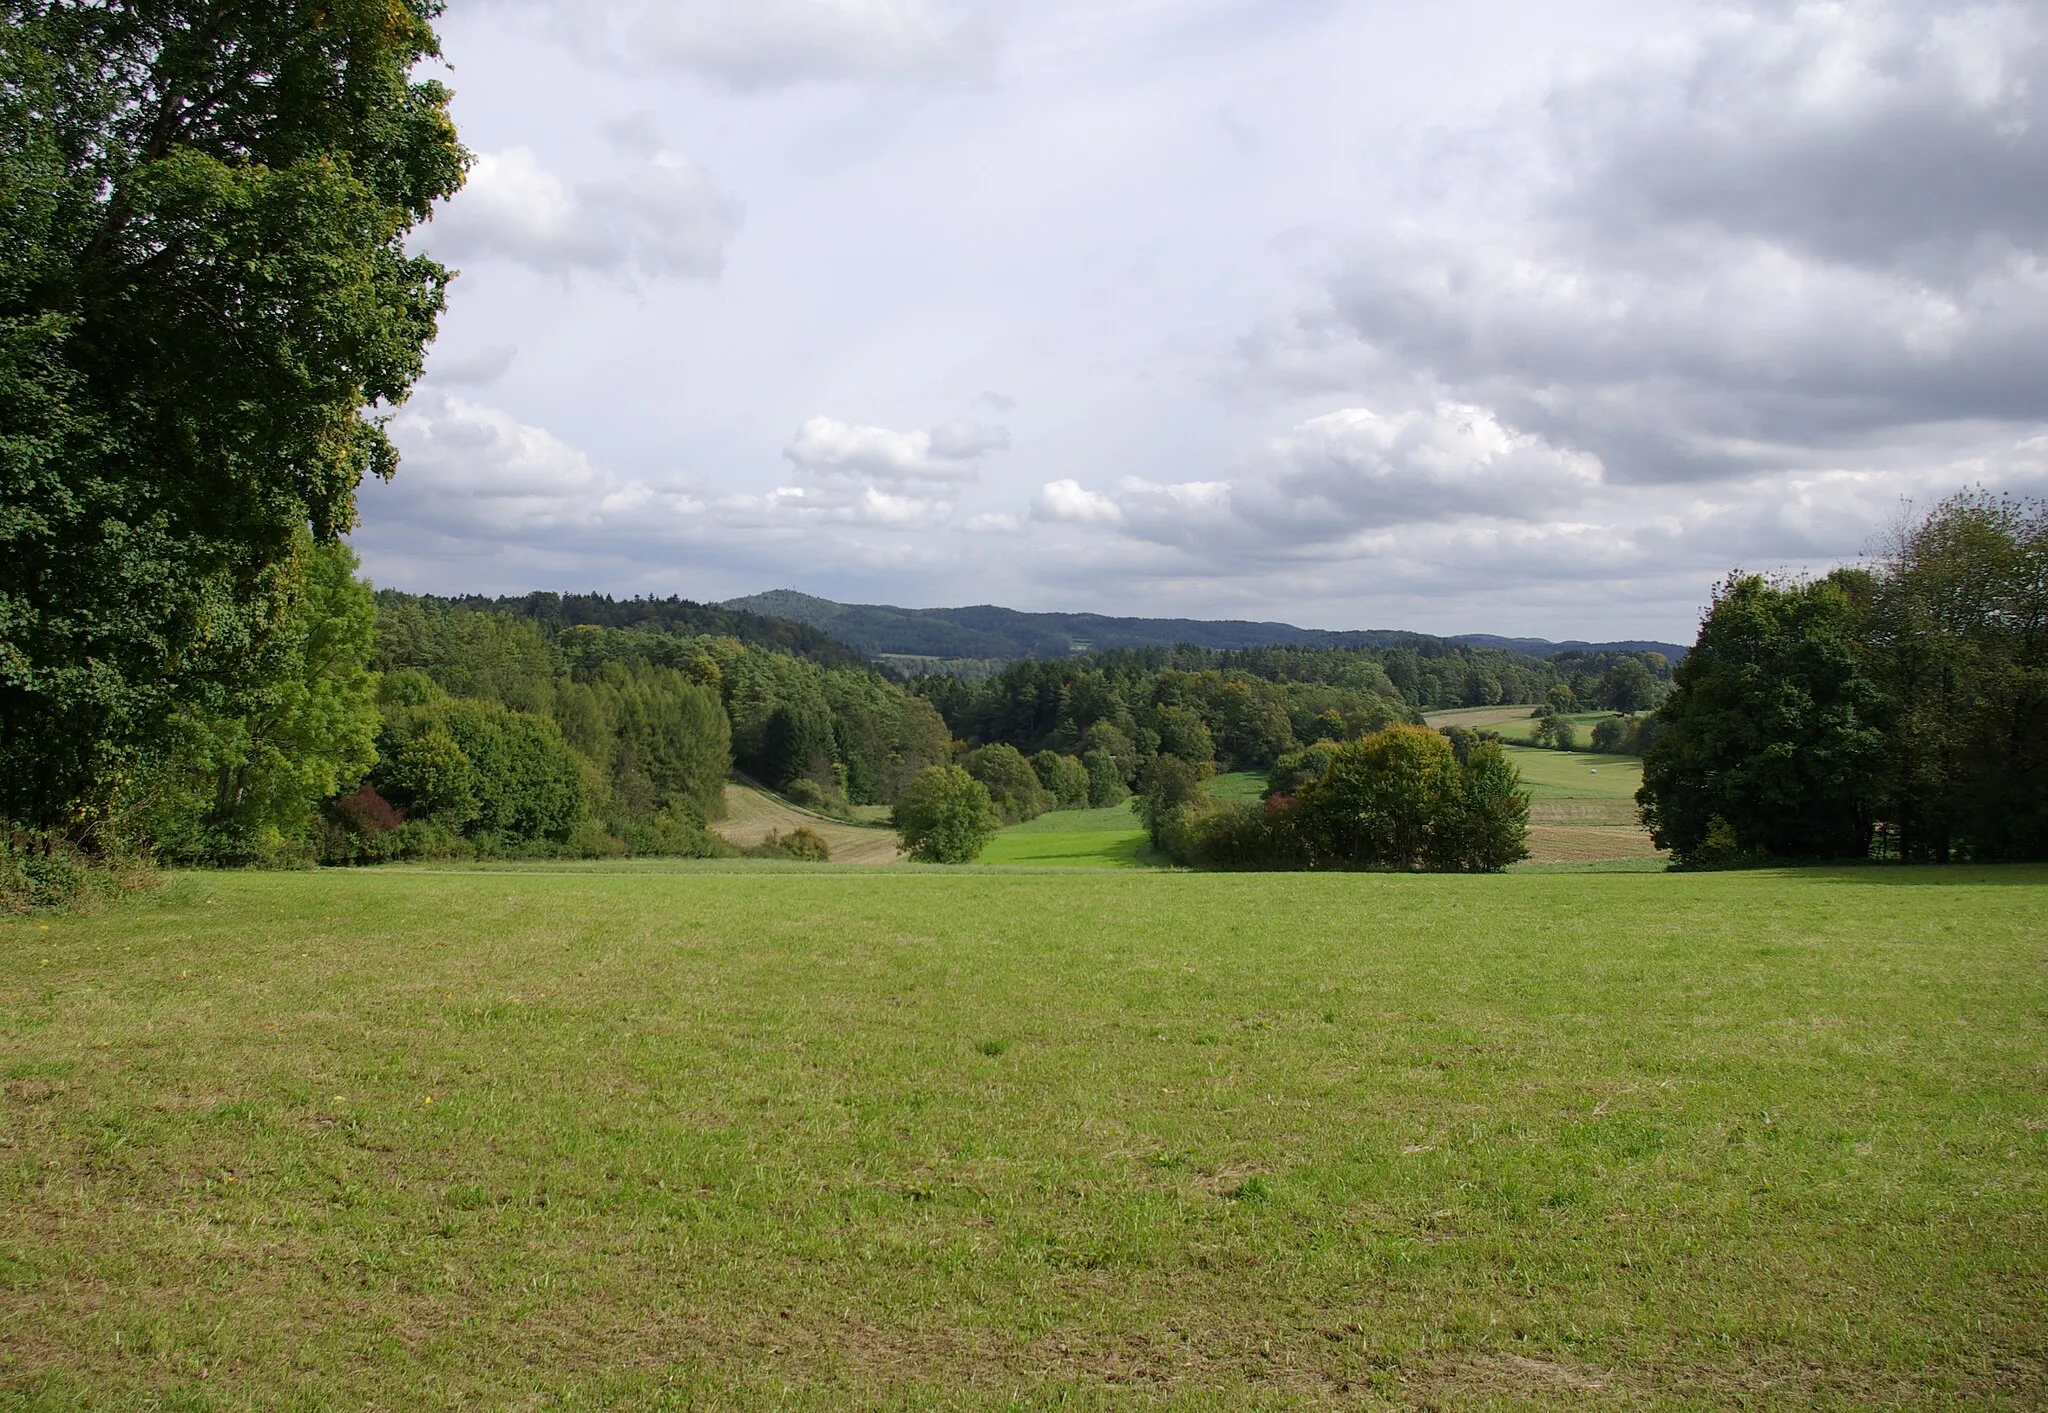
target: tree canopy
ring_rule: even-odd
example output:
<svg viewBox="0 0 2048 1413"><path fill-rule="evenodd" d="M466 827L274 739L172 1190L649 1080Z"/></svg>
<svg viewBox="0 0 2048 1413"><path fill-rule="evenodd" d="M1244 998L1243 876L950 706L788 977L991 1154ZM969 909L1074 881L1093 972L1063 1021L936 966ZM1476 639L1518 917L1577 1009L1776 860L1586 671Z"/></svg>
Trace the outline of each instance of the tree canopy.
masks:
<svg viewBox="0 0 2048 1413"><path fill-rule="evenodd" d="M405 248L405 235L461 184L467 159L447 115L448 90L412 72L438 49L430 0L280 0L257 6L203 0L3 0L0 20L0 556L0 811L16 822L88 840L100 829L138 758L167 738L182 707L228 715L275 679L278 640L291 632L311 542L326 543L354 524L354 493L363 475L390 476L397 461L377 410L402 402L420 373L450 272Z"/></svg>

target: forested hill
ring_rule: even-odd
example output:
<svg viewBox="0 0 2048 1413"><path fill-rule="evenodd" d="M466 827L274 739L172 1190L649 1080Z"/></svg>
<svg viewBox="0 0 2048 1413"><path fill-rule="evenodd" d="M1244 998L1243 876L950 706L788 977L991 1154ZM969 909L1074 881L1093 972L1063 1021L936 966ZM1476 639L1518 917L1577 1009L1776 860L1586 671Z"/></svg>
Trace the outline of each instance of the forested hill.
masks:
<svg viewBox="0 0 2048 1413"><path fill-rule="evenodd" d="M1397 630L1338 631L1302 628L1287 623L1117 617L1083 613L1033 613L986 605L959 608L907 609L892 606L843 604L790 590L778 590L724 602L721 608L804 623L868 654L958 659L1060 658L1077 652L1189 645L1223 651L1260 647L1372 648L1447 642L1499 648L1536 658L1556 652L1653 651L1675 661L1686 651L1678 645L1644 642L1616 644L1558 643L1477 635L1443 639Z"/></svg>
<svg viewBox="0 0 2048 1413"><path fill-rule="evenodd" d="M776 649L829 666L864 665L868 655L810 622L742 605L708 605L676 597L614 599L609 595L538 592L506 597L410 595L381 590L379 597L389 605L414 600L441 606L504 615L551 627L643 628L674 634L731 637L747 644Z"/></svg>

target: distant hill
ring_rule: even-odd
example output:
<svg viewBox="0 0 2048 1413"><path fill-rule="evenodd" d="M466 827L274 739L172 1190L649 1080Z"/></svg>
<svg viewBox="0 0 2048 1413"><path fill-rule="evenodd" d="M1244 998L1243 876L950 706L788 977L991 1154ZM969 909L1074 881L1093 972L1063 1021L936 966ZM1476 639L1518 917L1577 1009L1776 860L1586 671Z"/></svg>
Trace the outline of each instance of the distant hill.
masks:
<svg viewBox="0 0 2048 1413"><path fill-rule="evenodd" d="M480 595L445 597L380 591L380 596L392 603L412 599L483 612L494 612L560 627L593 626L616 628L650 628L658 631L729 636L835 667L863 662L868 654L852 648L807 622L725 606L707 605L675 597L614 599L611 595L540 592L494 598Z"/></svg>
<svg viewBox="0 0 2048 1413"><path fill-rule="evenodd" d="M805 623L862 652L878 656L977 659L1051 658L1085 651L1190 645L1219 650L1272 646L1384 648L1430 636L1397 630L1340 631L1302 628L1287 623L1120 617L1081 613L1030 613L989 605L956 608L910 609L884 605L844 604L790 590L777 590L724 602L718 607ZM1563 651L1658 651L1675 661L1686 651L1677 645L1645 642L1594 644L1468 635L1443 640L1540 656Z"/></svg>
<svg viewBox="0 0 2048 1413"><path fill-rule="evenodd" d="M1564 653L1658 653L1675 663L1690 651L1682 645L1651 640L1629 640L1595 643L1573 640L1554 642L1542 639L1507 637L1484 634L1468 634L1451 637L1447 641L1502 650L1542 658Z"/></svg>

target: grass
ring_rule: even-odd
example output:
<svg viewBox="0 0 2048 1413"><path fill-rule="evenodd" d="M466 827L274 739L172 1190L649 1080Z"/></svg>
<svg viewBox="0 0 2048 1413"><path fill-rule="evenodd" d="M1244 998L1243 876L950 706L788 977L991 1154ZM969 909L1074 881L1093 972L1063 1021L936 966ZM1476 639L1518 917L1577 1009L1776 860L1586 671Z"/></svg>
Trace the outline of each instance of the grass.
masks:
<svg viewBox="0 0 2048 1413"><path fill-rule="evenodd" d="M719 866L198 875L98 915L0 924L0 1403L22 1408L885 1407L2041 1407L2048 1372L2048 870L1857 870L1708 875L1332 876Z"/></svg>
<svg viewBox="0 0 2048 1413"><path fill-rule="evenodd" d="M977 861L985 865L1028 865L1066 867L1115 868L1151 867L1159 862L1151 851L1148 836L1128 803L1099 809L1056 811L998 832Z"/></svg>
<svg viewBox="0 0 2048 1413"><path fill-rule="evenodd" d="M1150 847L1148 836L1128 802L1111 807L1080 811L1056 811L1002 831L991 841L977 862L984 865L1119 868L1167 866L1167 861ZM1268 780L1261 772L1234 772L1212 776L1205 785L1213 797L1234 801L1255 801L1261 798Z"/></svg>
<svg viewBox="0 0 2048 1413"><path fill-rule="evenodd" d="M1535 801L1632 801L1642 782L1642 761L1634 757L1511 746L1505 749L1521 775L1524 787Z"/></svg>

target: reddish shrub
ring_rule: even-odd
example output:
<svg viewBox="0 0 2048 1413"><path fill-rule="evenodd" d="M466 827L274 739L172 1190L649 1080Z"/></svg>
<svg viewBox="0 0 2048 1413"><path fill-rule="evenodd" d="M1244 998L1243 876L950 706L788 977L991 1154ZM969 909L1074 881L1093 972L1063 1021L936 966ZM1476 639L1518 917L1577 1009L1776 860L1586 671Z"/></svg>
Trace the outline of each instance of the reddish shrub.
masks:
<svg viewBox="0 0 2048 1413"><path fill-rule="evenodd" d="M359 835L376 835L394 830L404 823L404 814L383 797L371 784L366 783L356 790L342 795L335 802L336 813L350 831Z"/></svg>

